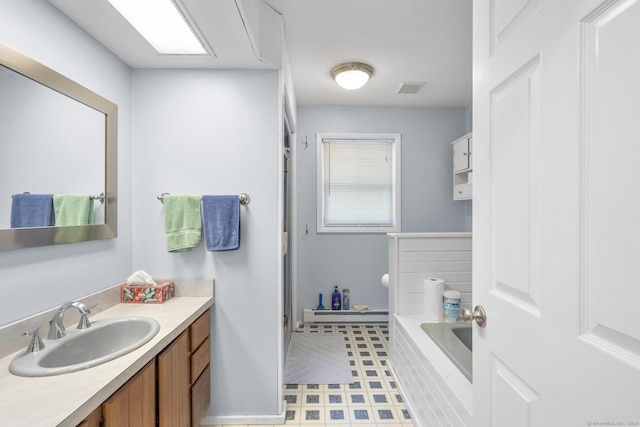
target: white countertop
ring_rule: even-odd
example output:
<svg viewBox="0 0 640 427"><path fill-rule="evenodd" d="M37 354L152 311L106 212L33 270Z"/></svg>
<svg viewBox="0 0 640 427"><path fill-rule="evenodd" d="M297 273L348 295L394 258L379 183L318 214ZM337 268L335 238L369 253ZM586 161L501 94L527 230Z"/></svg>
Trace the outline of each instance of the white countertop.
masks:
<svg viewBox="0 0 640 427"><path fill-rule="evenodd" d="M146 316L156 319L160 325L160 331L153 339L141 347L123 356L103 364L81 371L49 377L22 377L11 374L8 369L10 363L16 353L0 359L0 425L17 427L22 426L36 427L67 426L75 426L117 390L142 368L213 304L213 297L190 297L177 297L162 304L118 304L94 316L90 316L90 320L127 316Z"/></svg>

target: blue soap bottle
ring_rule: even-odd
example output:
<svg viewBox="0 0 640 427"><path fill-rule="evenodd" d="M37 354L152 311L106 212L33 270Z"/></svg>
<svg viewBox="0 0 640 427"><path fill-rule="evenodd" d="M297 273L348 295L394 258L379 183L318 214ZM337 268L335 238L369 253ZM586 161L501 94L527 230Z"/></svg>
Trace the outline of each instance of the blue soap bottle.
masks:
<svg viewBox="0 0 640 427"><path fill-rule="evenodd" d="M333 292L331 302L331 309L334 310L341 310L341 295L338 289L338 286L336 285Z"/></svg>

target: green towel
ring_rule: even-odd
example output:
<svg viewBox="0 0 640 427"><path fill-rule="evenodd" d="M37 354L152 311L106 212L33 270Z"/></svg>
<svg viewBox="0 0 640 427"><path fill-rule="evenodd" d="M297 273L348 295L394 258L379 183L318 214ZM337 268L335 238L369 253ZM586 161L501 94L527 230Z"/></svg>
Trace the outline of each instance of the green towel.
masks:
<svg viewBox="0 0 640 427"><path fill-rule="evenodd" d="M189 251L200 244L202 232L201 219L201 211L200 196L183 195L177 196L165 195L163 199L164 207L164 215L167 250L170 252L182 252Z"/></svg>
<svg viewBox="0 0 640 427"><path fill-rule="evenodd" d="M55 216L55 226L71 226L88 225L93 224L93 201L90 195L67 194L53 195L53 200Z"/></svg>

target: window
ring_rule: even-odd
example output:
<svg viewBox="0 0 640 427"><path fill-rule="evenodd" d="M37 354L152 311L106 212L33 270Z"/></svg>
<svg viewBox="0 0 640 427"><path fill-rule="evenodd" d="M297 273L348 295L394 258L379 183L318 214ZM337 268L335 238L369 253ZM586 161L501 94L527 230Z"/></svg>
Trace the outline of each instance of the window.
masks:
<svg viewBox="0 0 640 427"><path fill-rule="evenodd" d="M318 232L383 233L401 231L400 216L400 134L317 134L317 166Z"/></svg>

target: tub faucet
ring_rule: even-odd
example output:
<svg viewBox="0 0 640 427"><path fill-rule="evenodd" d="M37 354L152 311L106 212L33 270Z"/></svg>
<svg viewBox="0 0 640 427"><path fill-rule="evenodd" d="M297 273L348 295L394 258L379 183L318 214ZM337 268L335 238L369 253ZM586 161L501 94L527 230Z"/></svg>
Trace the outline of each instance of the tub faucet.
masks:
<svg viewBox="0 0 640 427"><path fill-rule="evenodd" d="M71 307L78 309L81 314L81 318L76 329L88 329L91 325L87 316L91 313L91 310L84 304L80 302L67 302L60 307L49 323L50 327L48 335L48 340L55 340L66 336L66 332L63 321L64 313Z"/></svg>

